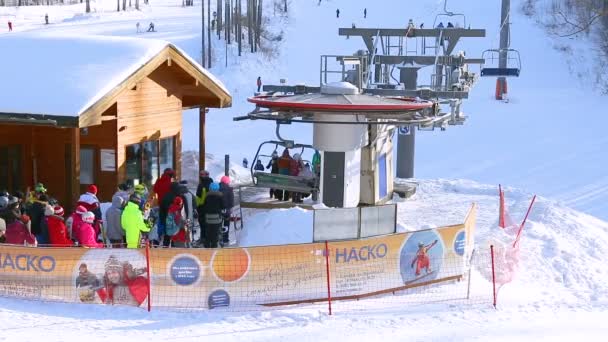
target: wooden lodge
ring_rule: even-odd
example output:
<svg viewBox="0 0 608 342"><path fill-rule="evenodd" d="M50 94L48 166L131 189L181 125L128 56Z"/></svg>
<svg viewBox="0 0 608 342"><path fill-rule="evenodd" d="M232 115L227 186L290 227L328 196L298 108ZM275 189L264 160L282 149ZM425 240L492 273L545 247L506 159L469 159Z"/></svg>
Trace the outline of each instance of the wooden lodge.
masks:
<svg viewBox="0 0 608 342"><path fill-rule="evenodd" d="M96 184L99 189L98 195L101 201L109 201L118 184L131 179L134 183L152 184L165 168L173 168L180 176L182 135L182 109L199 108L200 147L204 157L204 125L206 108L221 108L231 106L232 97L221 83L183 52L169 43L149 40L125 38L57 38L11 35L11 38L0 38L0 46L23 45L30 48L11 49L11 59L0 60L0 73L5 81L15 80L10 87L0 86L0 189L5 189L12 193L18 190L24 191L38 182L43 182L51 196L57 198L62 205L70 209L89 184ZM10 39L32 40L29 45ZM43 51L46 45L55 47ZM204 167L204 158L200 165Z"/></svg>

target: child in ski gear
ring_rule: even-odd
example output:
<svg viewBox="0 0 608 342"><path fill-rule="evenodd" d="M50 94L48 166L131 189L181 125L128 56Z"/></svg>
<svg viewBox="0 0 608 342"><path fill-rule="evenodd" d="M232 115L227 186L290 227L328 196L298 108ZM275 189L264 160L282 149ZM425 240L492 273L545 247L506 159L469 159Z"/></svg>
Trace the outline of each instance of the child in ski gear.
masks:
<svg viewBox="0 0 608 342"><path fill-rule="evenodd" d="M82 216L82 222L80 226L79 233L79 245L92 248L102 248L105 246L102 244L97 242L95 232L92 226L95 220L95 216L93 212L87 211Z"/></svg>
<svg viewBox="0 0 608 342"><path fill-rule="evenodd" d="M207 248L217 248L218 246L220 231L223 223L222 212L224 208L224 203L220 189L220 185L214 182L210 184L209 189L210 190L203 205L199 207L199 218L202 217L205 224L205 235L204 246Z"/></svg>
<svg viewBox="0 0 608 342"><path fill-rule="evenodd" d="M434 240L434 242L428 245L421 242L418 245L418 251L416 252L416 256L413 260L411 264L411 268L414 268L414 264L416 264L416 268L415 275L418 276L420 275L422 269L426 269L425 270L428 275L431 271L430 259L428 255L428 251L434 246L435 246L438 240Z"/></svg>
<svg viewBox="0 0 608 342"><path fill-rule="evenodd" d="M137 194L131 194L129 201L123 211L121 218L121 224L125 232L127 244L127 248L138 248L139 246L142 232L146 233L150 231L150 228L145 224L141 210L139 208L139 204L141 200Z"/></svg>
<svg viewBox="0 0 608 342"><path fill-rule="evenodd" d="M70 239L68 231L64 221L64 209L60 206L55 206L53 209L53 215L47 217L47 222L49 237L50 244L54 247L68 247L73 246L73 241Z"/></svg>
<svg viewBox="0 0 608 342"><path fill-rule="evenodd" d="M82 206L77 206L74 213L70 217L66 222L66 225L70 233L73 240L79 241L80 229L82 222L82 215L87 212L86 208Z"/></svg>
<svg viewBox="0 0 608 342"><path fill-rule="evenodd" d="M125 232L123 228L121 223L121 219L123 208L126 202L121 195L115 194L112 199L112 204L110 208L106 212L106 231L107 237L112 245L113 248L119 248L123 247L124 241Z"/></svg>
<svg viewBox="0 0 608 342"><path fill-rule="evenodd" d="M186 221L183 210L185 206L181 197L177 196L169 208L167 216L166 229L166 234L171 237L171 244L175 247L186 247L187 237L187 233Z"/></svg>

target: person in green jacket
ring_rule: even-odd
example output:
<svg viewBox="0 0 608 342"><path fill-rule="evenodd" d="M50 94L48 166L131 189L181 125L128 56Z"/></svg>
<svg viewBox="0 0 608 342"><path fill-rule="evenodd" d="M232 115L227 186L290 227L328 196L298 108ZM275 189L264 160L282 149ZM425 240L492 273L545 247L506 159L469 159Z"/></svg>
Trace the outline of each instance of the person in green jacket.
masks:
<svg viewBox="0 0 608 342"><path fill-rule="evenodd" d="M130 196L129 201L123 211L121 218L121 223L125 233L127 244L127 248L138 248L140 243L141 231L146 233L150 231L150 227L147 226L144 221L143 215L139 207L141 201L141 197L135 193Z"/></svg>

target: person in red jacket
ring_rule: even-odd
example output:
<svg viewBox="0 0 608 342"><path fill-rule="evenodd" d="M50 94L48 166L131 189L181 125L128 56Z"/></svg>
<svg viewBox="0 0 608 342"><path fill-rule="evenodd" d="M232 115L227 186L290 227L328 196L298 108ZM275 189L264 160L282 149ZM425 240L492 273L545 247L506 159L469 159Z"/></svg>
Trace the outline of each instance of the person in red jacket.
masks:
<svg viewBox="0 0 608 342"><path fill-rule="evenodd" d="M158 206L162 201L162 200L166 194L170 192L171 183L175 177L175 173L170 167L164 170L162 175L156 182L153 187L153 191L156 195ZM151 200L152 196L148 199Z"/></svg>
<svg viewBox="0 0 608 342"><path fill-rule="evenodd" d="M68 247L73 246L73 241L69 238L69 234L65 224L63 215L65 210L60 206L56 206L53 208L54 212L52 216L47 216L47 222L50 242L51 246L56 247Z"/></svg>
<svg viewBox="0 0 608 342"><path fill-rule="evenodd" d="M102 302L106 304L118 304L140 306L146 300L148 291L148 279L142 275L146 273L146 268L135 268L128 262L121 263L113 254L105 263L105 273L103 279L103 287L97 290L97 293Z"/></svg>
<svg viewBox="0 0 608 342"><path fill-rule="evenodd" d="M82 206L77 206L74 213L70 216L71 223L69 224L68 225L68 230L70 233L73 240L78 241L80 240L80 230L82 223L82 215L87 212L86 208Z"/></svg>
<svg viewBox="0 0 608 342"><path fill-rule="evenodd" d="M426 245L422 242L419 242L418 247L418 251L416 252L416 256L413 260L411 264L411 268L414 268L414 265L416 265L415 275L418 276L420 275L422 269L425 269L427 274L431 272L431 266L430 259L428 253L431 248L437 244L438 240L434 240L435 241L428 245Z"/></svg>
<svg viewBox="0 0 608 342"><path fill-rule="evenodd" d="M35 236L29 231L28 225L30 220L27 215L13 215L14 217L6 220L7 225L5 235L5 243L9 244L22 245L36 246L37 242Z"/></svg>
<svg viewBox="0 0 608 342"><path fill-rule="evenodd" d="M82 214L82 222L80 226L79 235L79 241L78 241L81 246L93 248L102 248L105 246L102 244L97 242L95 237L96 237L94 229L92 225L95 220L95 215L90 211Z"/></svg>

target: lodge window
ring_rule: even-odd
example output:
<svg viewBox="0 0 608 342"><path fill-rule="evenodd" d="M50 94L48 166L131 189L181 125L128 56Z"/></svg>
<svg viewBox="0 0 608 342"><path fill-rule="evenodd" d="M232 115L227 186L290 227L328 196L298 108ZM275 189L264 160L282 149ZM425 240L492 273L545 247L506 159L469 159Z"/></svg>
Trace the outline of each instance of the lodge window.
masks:
<svg viewBox="0 0 608 342"><path fill-rule="evenodd" d="M164 169L169 168L175 169L175 141L174 137L164 139L148 141L136 144L126 146L126 178L136 184L142 183L148 186L154 184Z"/></svg>
<svg viewBox="0 0 608 342"><path fill-rule="evenodd" d="M22 176L22 151L20 145L13 145L9 146L0 146L0 190L6 190L12 193L19 190L23 191Z"/></svg>
<svg viewBox="0 0 608 342"><path fill-rule="evenodd" d="M94 172L95 148L81 147L80 150L80 184L95 184L94 176Z"/></svg>

